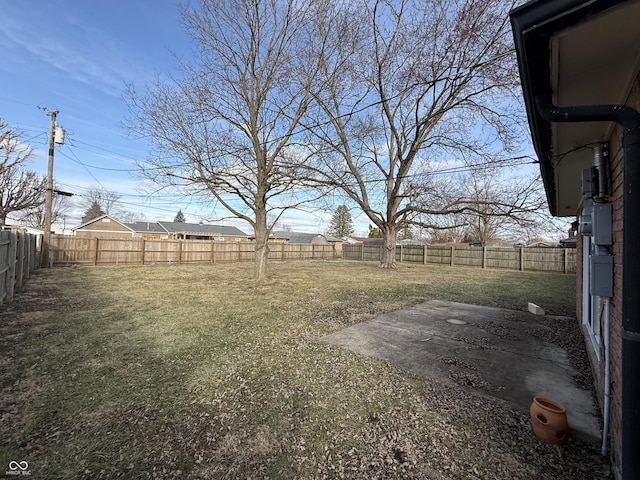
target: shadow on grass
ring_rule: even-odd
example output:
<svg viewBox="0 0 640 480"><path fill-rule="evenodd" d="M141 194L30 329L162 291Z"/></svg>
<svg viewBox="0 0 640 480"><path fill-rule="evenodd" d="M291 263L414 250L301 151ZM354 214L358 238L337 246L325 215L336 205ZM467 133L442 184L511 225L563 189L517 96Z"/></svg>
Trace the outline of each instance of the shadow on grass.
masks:
<svg viewBox="0 0 640 480"><path fill-rule="evenodd" d="M479 475L522 478L544 472L567 478L588 478L583 472L597 471L598 461L583 459L579 471L558 470L545 464L534 466L540 454L552 460L556 452L532 440L524 416L511 412L496 424L473 400L434 384L406 376L385 363L320 343L319 337L348 323L363 320L375 314L432 298L512 308L521 301L520 287L544 291L546 276L487 272L482 281L472 279L477 269L400 269L396 272L340 263L304 265L300 263L274 265L275 277L264 286L250 283L250 266L184 267L42 271L12 308L4 312L1 327L3 352L1 419L4 436L0 449L0 462L27 461L34 478L320 478L324 475L351 478L430 478L431 470L480 471ZM505 428L488 442L479 431ZM581 446L570 446L578 457L586 452Z"/></svg>

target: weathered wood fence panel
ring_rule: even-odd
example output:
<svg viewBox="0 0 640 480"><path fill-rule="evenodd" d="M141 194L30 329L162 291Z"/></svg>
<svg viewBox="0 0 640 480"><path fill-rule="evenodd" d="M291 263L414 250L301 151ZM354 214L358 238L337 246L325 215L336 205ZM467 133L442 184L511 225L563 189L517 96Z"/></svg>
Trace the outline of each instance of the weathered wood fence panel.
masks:
<svg viewBox="0 0 640 480"><path fill-rule="evenodd" d="M477 267L482 268L500 268L516 270L550 271L555 272L576 273L576 253L574 248L535 248L521 247L515 248L493 247L459 247L415 245L397 245L396 250L396 261L400 262L430 264L440 264ZM342 259L352 260L373 261L380 261L383 246L379 244L343 245Z"/></svg>
<svg viewBox="0 0 640 480"><path fill-rule="evenodd" d="M527 253L523 252L524 248L486 248L486 261L485 266L489 268L499 268L516 270L520 270L521 257Z"/></svg>
<svg viewBox="0 0 640 480"><path fill-rule="evenodd" d="M0 302L12 302L15 291L21 288L37 265L36 253L36 236L34 235L13 230L4 230L0 232Z"/></svg>
<svg viewBox="0 0 640 480"><path fill-rule="evenodd" d="M228 243L206 240L157 240L135 239L91 239L71 236L51 235L51 249L54 266L88 265L99 266L118 266L159 264L222 263L252 261L255 257L254 244L246 242ZM334 245L284 244L270 244L269 259L312 259L335 258L336 254Z"/></svg>

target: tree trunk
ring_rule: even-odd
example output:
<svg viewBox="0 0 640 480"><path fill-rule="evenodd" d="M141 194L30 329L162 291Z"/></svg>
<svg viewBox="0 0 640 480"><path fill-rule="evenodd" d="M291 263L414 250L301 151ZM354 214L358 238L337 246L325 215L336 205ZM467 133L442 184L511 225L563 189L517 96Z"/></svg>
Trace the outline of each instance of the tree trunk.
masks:
<svg viewBox="0 0 640 480"><path fill-rule="evenodd" d="M256 223L254 227L255 232L255 247L254 276L256 280L264 280L267 275L267 265L269 252L268 237L268 229L266 223L266 213L261 216L259 211L256 215L257 219Z"/></svg>
<svg viewBox="0 0 640 480"><path fill-rule="evenodd" d="M390 269L394 269L397 267L395 257L397 232L395 225L385 225L382 232L383 233L384 243L383 250L381 255L380 268Z"/></svg>
<svg viewBox="0 0 640 480"><path fill-rule="evenodd" d="M269 252L269 247L267 241L263 241L259 243L256 237L255 262L255 280L264 280L267 276L267 263Z"/></svg>

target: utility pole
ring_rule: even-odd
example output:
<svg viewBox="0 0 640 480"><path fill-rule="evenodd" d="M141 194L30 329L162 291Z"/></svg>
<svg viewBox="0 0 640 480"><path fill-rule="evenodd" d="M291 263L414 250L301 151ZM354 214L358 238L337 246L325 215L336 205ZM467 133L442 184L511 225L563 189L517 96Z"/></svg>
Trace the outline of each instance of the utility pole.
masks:
<svg viewBox="0 0 640 480"><path fill-rule="evenodd" d="M41 266L46 267L50 260L50 245L51 231L52 209L53 181L54 149L55 148L56 120L58 110L49 111L45 110L50 117L49 144L47 177L46 181L45 202L44 231L41 260Z"/></svg>

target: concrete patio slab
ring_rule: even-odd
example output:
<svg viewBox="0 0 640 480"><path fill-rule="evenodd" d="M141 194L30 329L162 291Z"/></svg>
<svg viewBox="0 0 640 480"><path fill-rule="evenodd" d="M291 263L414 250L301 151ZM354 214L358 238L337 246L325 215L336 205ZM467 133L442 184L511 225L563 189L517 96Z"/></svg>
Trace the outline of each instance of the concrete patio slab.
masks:
<svg viewBox="0 0 640 480"><path fill-rule="evenodd" d="M534 396L548 397L562 403L566 408L572 436L599 443L601 433L596 405L591 391L579 387L574 379L576 372L571 364L566 350L552 341L554 322L576 322L568 317L541 317L553 321L541 322L539 316L526 312L440 301L430 301L410 308L382 315L370 321L354 325L325 337L323 341L347 348L355 352L384 359L401 369L416 375L453 385L510 402L516 408L528 412Z"/></svg>

